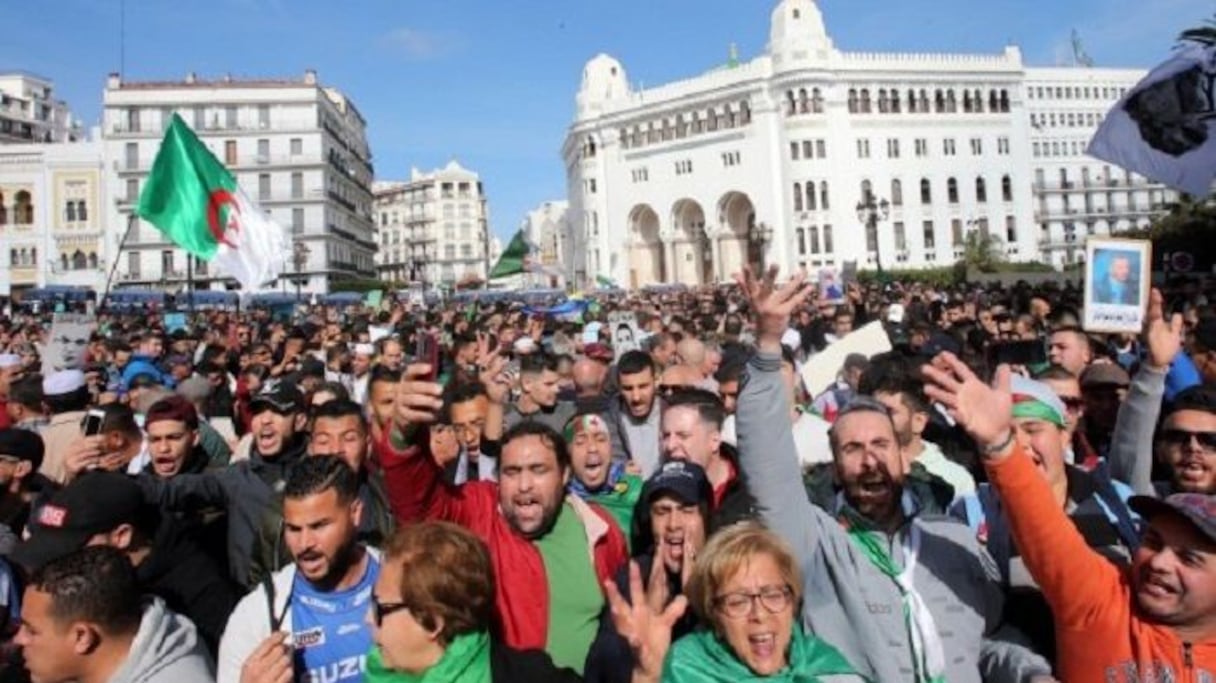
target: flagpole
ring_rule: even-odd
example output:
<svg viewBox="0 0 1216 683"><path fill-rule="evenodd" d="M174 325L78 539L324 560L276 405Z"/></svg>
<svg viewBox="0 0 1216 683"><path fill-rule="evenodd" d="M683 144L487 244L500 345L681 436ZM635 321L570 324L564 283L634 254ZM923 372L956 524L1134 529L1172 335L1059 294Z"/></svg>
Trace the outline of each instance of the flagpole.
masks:
<svg viewBox="0 0 1216 683"><path fill-rule="evenodd" d="M99 304L99 308L104 307L106 304L111 285L118 266L122 251L134 227L137 220L137 215L133 211L128 217L128 221L127 226L121 238L108 276L106 282Z"/></svg>

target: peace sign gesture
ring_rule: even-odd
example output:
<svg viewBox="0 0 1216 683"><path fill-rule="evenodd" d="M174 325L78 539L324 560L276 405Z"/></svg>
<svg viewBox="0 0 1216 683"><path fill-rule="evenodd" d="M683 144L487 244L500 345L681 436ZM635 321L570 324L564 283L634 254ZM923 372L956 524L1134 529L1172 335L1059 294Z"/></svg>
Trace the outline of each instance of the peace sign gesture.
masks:
<svg viewBox="0 0 1216 683"><path fill-rule="evenodd" d="M791 313L806 301L814 290L813 286L805 282L806 276L804 272L797 273L778 289L775 284L779 268L774 265L769 268L762 278L757 279L749 268L745 267L741 274L736 275L736 281L749 300L757 327L757 344L760 349L771 352L779 350L782 336L788 327Z"/></svg>
<svg viewBox="0 0 1216 683"><path fill-rule="evenodd" d="M674 625L683 615L687 607L687 597L679 595L659 613L647 604L639 565L634 561L630 561L629 577L632 604L623 597L612 580L604 582L612 619L617 632L629 643L634 659L633 683L659 682L664 660L671 644L671 635ZM657 557L653 561L661 565L662 560Z"/></svg>

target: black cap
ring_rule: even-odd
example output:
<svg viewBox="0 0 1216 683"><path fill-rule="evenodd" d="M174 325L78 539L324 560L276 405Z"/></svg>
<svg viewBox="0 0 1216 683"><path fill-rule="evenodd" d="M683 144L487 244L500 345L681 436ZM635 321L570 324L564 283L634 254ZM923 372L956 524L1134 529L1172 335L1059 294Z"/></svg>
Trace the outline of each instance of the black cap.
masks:
<svg viewBox="0 0 1216 683"><path fill-rule="evenodd" d="M695 504L708 503L712 498L712 490L704 469L692 462L680 460L673 460L663 464L645 483L641 495L642 500L649 503L661 493L672 493L686 504Z"/></svg>
<svg viewBox="0 0 1216 683"><path fill-rule="evenodd" d="M295 386L281 380L277 385L268 391L263 392L252 398L250 402L251 414L255 415L267 409L283 415L294 414L305 410L305 400L303 395Z"/></svg>
<svg viewBox="0 0 1216 683"><path fill-rule="evenodd" d="M1178 515L1190 522L1207 538L1216 543L1216 496L1197 493L1175 493L1164 499L1142 495L1132 496L1128 501L1130 508L1146 520L1151 521L1152 517L1165 513Z"/></svg>
<svg viewBox="0 0 1216 683"><path fill-rule="evenodd" d="M42 463L45 451L44 443L40 435L28 430L18 428L0 429L0 456L10 457L31 463L33 470L38 470Z"/></svg>
<svg viewBox="0 0 1216 683"><path fill-rule="evenodd" d="M83 548L94 535L111 531L123 523L137 524L146 521L145 501L140 486L130 476L115 472L96 471L86 473L53 495L50 500L34 511L28 524L29 538L17 545L11 555L12 560L30 571L35 571L47 563Z"/></svg>

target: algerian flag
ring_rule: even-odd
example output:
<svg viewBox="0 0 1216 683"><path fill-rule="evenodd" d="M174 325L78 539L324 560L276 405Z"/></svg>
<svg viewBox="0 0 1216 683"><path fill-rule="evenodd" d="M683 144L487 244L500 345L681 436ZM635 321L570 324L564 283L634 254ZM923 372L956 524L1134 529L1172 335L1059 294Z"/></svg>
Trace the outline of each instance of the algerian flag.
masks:
<svg viewBox="0 0 1216 683"><path fill-rule="evenodd" d="M241 189L233 176L212 154L178 115L174 114L140 196L137 215L153 224L173 243L238 280L244 290L255 290L276 279L284 269L290 248L286 232L256 205Z"/></svg>
<svg viewBox="0 0 1216 683"><path fill-rule="evenodd" d="M493 279L506 277L517 274L532 271L532 266L530 257L531 251L523 230L519 230L514 236L487 277Z"/></svg>

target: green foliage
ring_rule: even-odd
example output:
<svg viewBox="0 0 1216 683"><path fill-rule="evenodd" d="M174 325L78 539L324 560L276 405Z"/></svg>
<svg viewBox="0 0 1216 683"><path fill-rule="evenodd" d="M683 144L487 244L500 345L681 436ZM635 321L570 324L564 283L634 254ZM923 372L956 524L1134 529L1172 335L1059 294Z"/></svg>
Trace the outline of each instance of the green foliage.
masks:
<svg viewBox="0 0 1216 683"><path fill-rule="evenodd" d="M330 291L334 293L341 292L353 292L364 293L377 290L392 290L398 288L396 283L373 279L350 279L331 282Z"/></svg>
<svg viewBox="0 0 1216 683"><path fill-rule="evenodd" d="M995 235L978 230L972 230L965 235L964 242L964 253L962 261L966 269L971 269L986 273L996 273L1006 261L1002 240Z"/></svg>

